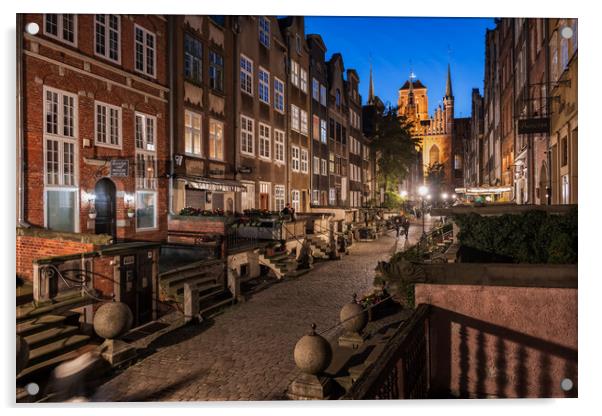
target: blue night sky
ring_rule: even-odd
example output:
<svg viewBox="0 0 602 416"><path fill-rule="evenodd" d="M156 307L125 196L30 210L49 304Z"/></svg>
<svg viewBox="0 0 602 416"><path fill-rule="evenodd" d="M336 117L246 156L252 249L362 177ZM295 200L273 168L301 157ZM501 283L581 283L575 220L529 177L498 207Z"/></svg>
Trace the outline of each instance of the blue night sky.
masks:
<svg viewBox="0 0 602 416"><path fill-rule="evenodd" d="M493 18L480 19L474 18L422 18L400 17L308 17L304 20L306 34L316 33L321 35L327 47L326 59L336 52L342 53L345 69L355 68L360 77L360 93L365 103L368 94L370 58L372 60L375 94L386 103L397 104L397 91L408 78L411 68L415 75L427 88L429 99L429 114L433 112L442 99L445 92L447 64L451 63L452 86L455 99L455 117L469 117L471 109L471 92L473 87L483 88L485 32L487 28L495 28Z"/></svg>

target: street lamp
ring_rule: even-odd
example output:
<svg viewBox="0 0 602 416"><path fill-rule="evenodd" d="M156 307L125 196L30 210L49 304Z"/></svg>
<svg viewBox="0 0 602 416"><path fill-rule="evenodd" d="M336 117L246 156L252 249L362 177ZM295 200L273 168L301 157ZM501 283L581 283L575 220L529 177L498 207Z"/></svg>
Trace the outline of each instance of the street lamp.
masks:
<svg viewBox="0 0 602 416"><path fill-rule="evenodd" d="M401 191L400 195L402 198L406 198L408 194L408 192L404 190L402 191Z"/></svg>

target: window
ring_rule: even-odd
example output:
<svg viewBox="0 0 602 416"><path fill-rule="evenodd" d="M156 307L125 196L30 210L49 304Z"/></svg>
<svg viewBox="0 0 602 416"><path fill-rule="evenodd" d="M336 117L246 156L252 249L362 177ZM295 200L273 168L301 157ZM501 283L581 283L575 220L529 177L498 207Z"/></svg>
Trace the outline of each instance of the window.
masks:
<svg viewBox="0 0 602 416"><path fill-rule="evenodd" d="M301 161L300 165L301 169L300 169L302 173L307 173L309 172L308 161L308 150L306 149L301 149Z"/></svg>
<svg viewBox="0 0 602 416"><path fill-rule="evenodd" d="M291 61L291 83L296 86L299 87L299 65L296 61L292 60Z"/></svg>
<svg viewBox="0 0 602 416"><path fill-rule="evenodd" d="M136 186L137 189L146 189L153 190L157 188L157 164L155 152L151 152L138 150L136 152L136 162L135 166Z"/></svg>
<svg viewBox="0 0 602 416"><path fill-rule="evenodd" d="M320 120L320 138L322 142L323 143L327 143L327 133L326 120Z"/></svg>
<svg viewBox="0 0 602 416"><path fill-rule="evenodd" d="M45 226L53 230L73 232L77 232L79 214L78 205L77 170L77 121L76 117L77 105L77 96L62 91L44 88L44 118L45 122L44 133L44 154L45 158L44 169L45 201Z"/></svg>
<svg viewBox="0 0 602 416"><path fill-rule="evenodd" d="M318 116L313 114L312 119L312 135L313 139L318 140L319 140L320 128L320 120Z"/></svg>
<svg viewBox="0 0 602 416"><path fill-rule="evenodd" d="M201 115L188 110L185 110L185 153L196 156L202 156L202 140L201 119Z"/></svg>
<svg viewBox="0 0 602 416"><path fill-rule="evenodd" d="M209 76L210 88L222 92L223 90L224 66L223 61L223 56L217 52L211 51L209 53Z"/></svg>
<svg viewBox="0 0 602 416"><path fill-rule="evenodd" d="M188 34L185 34L184 39L184 75L186 79L192 82L200 84L202 80L202 44L199 40Z"/></svg>
<svg viewBox="0 0 602 416"><path fill-rule="evenodd" d="M299 114L300 109L296 106L291 104L291 129L295 131L299 131L300 124L299 119L300 115Z"/></svg>
<svg viewBox="0 0 602 416"><path fill-rule="evenodd" d="M95 102L95 117L96 121L95 126L95 141L97 145L102 146L118 148L121 148L121 108L116 106L111 105L98 102Z"/></svg>
<svg viewBox="0 0 602 416"><path fill-rule="evenodd" d="M291 193L291 197L292 207L297 213L300 209L300 192L297 190L292 190Z"/></svg>
<svg viewBox="0 0 602 416"><path fill-rule="evenodd" d="M561 140L561 166L566 166L568 163L568 141L567 136L564 136Z"/></svg>
<svg viewBox="0 0 602 416"><path fill-rule="evenodd" d="M320 173L320 158L315 156L313 158L313 174L319 175Z"/></svg>
<svg viewBox="0 0 602 416"><path fill-rule="evenodd" d="M557 81L559 76L558 67L558 57L557 36L559 32L555 31L552 36L550 43L550 47L552 55L550 64L551 66L551 76L553 81Z"/></svg>
<svg viewBox="0 0 602 416"><path fill-rule="evenodd" d="M327 93L325 85L320 84L320 102L323 106L327 106Z"/></svg>
<svg viewBox="0 0 602 416"><path fill-rule="evenodd" d="M284 141L285 133L280 130L274 130L274 160L277 162L285 163L285 146Z"/></svg>
<svg viewBox="0 0 602 416"><path fill-rule="evenodd" d="M296 52L300 55L302 51L301 42L301 38L298 33L296 36L295 42L296 40Z"/></svg>
<svg viewBox="0 0 602 416"><path fill-rule="evenodd" d="M156 45L155 34L137 25L135 27L135 68L136 70L152 77L155 77L155 49Z"/></svg>
<svg viewBox="0 0 602 416"><path fill-rule="evenodd" d="M49 36L64 42L76 45L77 41L77 17L73 14L44 14L44 33Z"/></svg>
<svg viewBox="0 0 602 416"><path fill-rule="evenodd" d="M270 47L270 21L266 18L262 16L259 19L258 23L259 29L259 40L261 44L268 48Z"/></svg>
<svg viewBox="0 0 602 416"><path fill-rule="evenodd" d="M302 110L300 110L300 130L301 134L308 135L308 115L306 111Z"/></svg>
<svg viewBox="0 0 602 416"><path fill-rule="evenodd" d="M95 17L95 53L106 58L116 62L120 62L120 17L116 15L111 15L97 14Z"/></svg>
<svg viewBox="0 0 602 416"><path fill-rule="evenodd" d="M340 109L341 105L341 94L339 89L336 89L335 100L335 105L337 109Z"/></svg>
<svg viewBox="0 0 602 416"><path fill-rule="evenodd" d="M284 185L275 185L274 188L274 194L275 210L280 211L284 209L285 203L285 189Z"/></svg>
<svg viewBox="0 0 602 416"><path fill-rule="evenodd" d="M320 85L317 79L316 78L312 78L312 96L314 100L319 102L320 100Z"/></svg>
<svg viewBox="0 0 602 416"><path fill-rule="evenodd" d="M245 116L241 116L241 152L246 154L253 155L254 153L254 120Z"/></svg>
<svg viewBox="0 0 602 416"><path fill-rule="evenodd" d="M321 175L326 176L327 176L327 161L326 159L322 159L320 160L321 164Z"/></svg>
<svg viewBox="0 0 602 416"><path fill-rule="evenodd" d="M300 169L300 151L299 147L293 146L291 147L292 157L292 170L298 172Z"/></svg>
<svg viewBox="0 0 602 416"><path fill-rule="evenodd" d="M255 205L255 184L252 182L243 182L246 189L245 191L241 193L241 205L242 210L254 209Z"/></svg>
<svg viewBox="0 0 602 416"><path fill-rule="evenodd" d="M240 80L241 90L249 95L253 95L253 62L247 58L243 55L241 55L240 60Z"/></svg>
<svg viewBox="0 0 602 416"><path fill-rule="evenodd" d="M274 106L277 111L284 113L284 83L278 78L274 77Z"/></svg>
<svg viewBox="0 0 602 416"><path fill-rule="evenodd" d="M335 138L335 123L333 119L331 117L329 120L329 135L330 139L334 140Z"/></svg>
<svg viewBox="0 0 602 416"><path fill-rule="evenodd" d="M317 205L319 204L319 190L312 190L312 204Z"/></svg>
<svg viewBox="0 0 602 416"><path fill-rule="evenodd" d="M217 120L209 119L209 158L217 160L224 160L224 132L223 123Z"/></svg>
<svg viewBox="0 0 602 416"><path fill-rule="evenodd" d="M271 135L271 130L270 126L260 123L259 124L259 157L270 159Z"/></svg>
<svg viewBox="0 0 602 416"><path fill-rule="evenodd" d="M302 67L300 70L300 88L303 92L307 93L308 83L308 78L306 70L305 71Z"/></svg>
<svg viewBox="0 0 602 416"><path fill-rule="evenodd" d="M140 113L135 113L135 141L136 149L155 152L156 134L156 117Z"/></svg>
<svg viewBox="0 0 602 416"><path fill-rule="evenodd" d="M563 36L560 37L561 43L561 70L563 70L567 67L568 63L569 54L568 47L568 39L567 39Z"/></svg>
<svg viewBox="0 0 602 416"><path fill-rule="evenodd" d="M569 175L563 175L561 178L561 203L564 204L568 204L570 203L569 194Z"/></svg>
<svg viewBox="0 0 602 416"><path fill-rule="evenodd" d="M269 95L270 90L269 85L270 87L270 82L269 78L270 78L269 72L260 67L259 70L258 79L259 85L258 83L258 88L259 100L267 104L271 103L270 102L270 93Z"/></svg>
<svg viewBox="0 0 602 416"><path fill-rule="evenodd" d="M136 229L152 229L157 228L157 193L150 191L136 191Z"/></svg>
<svg viewBox="0 0 602 416"><path fill-rule="evenodd" d="M336 203L336 189L334 188L330 188L329 191L329 204L331 205L335 205Z"/></svg>
<svg viewBox="0 0 602 416"><path fill-rule="evenodd" d="M330 152L329 157L329 172L331 173L335 173L335 157L333 152Z"/></svg>

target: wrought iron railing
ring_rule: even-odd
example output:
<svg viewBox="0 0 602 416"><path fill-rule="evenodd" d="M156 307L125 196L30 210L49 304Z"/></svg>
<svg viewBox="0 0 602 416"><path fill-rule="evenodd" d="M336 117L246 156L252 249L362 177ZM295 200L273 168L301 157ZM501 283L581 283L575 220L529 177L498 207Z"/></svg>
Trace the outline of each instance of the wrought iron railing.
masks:
<svg viewBox="0 0 602 416"><path fill-rule="evenodd" d="M415 311L408 321L403 324L387 344L381 356L365 370L341 399L350 400L396 399L423 399L428 397L429 391L429 323L428 317L430 306L422 303Z"/></svg>

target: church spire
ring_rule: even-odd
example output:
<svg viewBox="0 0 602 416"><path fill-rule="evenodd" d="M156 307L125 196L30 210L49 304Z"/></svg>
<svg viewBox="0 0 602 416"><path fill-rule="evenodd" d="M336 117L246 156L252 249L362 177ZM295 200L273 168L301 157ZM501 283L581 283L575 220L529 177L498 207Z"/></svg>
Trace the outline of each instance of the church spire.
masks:
<svg viewBox="0 0 602 416"><path fill-rule="evenodd" d="M372 68L372 64L370 64L370 74L369 85L368 100L368 104L373 104L374 102L374 88L373 79Z"/></svg>
<svg viewBox="0 0 602 416"><path fill-rule="evenodd" d="M448 69L446 86L446 90L445 97L448 98L453 98L452 88L451 75L450 65L448 62Z"/></svg>

